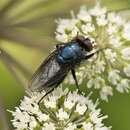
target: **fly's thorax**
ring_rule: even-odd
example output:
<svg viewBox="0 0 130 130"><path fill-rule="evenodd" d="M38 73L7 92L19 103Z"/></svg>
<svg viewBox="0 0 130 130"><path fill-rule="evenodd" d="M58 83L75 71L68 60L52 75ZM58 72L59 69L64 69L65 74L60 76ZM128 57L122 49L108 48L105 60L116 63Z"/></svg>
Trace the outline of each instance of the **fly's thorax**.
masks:
<svg viewBox="0 0 130 130"><path fill-rule="evenodd" d="M81 62L81 61L84 57L84 53L82 49L77 42L70 42L72 43L68 43L65 47L60 50L57 58L60 63L67 64L65 63L72 64L77 64Z"/></svg>

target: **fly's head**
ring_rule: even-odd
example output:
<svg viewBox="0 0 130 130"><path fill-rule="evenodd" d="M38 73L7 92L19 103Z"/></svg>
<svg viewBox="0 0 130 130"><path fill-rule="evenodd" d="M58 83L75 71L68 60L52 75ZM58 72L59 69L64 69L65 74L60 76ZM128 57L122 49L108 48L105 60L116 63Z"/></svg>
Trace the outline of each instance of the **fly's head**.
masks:
<svg viewBox="0 0 130 130"><path fill-rule="evenodd" d="M79 43L80 46L84 49L85 49L85 51L89 52L93 50L95 47L94 41L93 43L89 38L86 38L82 36L77 36L74 40L78 43Z"/></svg>

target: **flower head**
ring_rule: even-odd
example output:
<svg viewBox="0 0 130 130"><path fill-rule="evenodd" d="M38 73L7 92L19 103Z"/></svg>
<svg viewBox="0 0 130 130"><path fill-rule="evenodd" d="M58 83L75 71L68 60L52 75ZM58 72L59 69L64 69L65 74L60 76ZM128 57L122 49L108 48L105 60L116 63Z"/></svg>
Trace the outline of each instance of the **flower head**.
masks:
<svg viewBox="0 0 130 130"><path fill-rule="evenodd" d="M87 38L87 37L94 42L101 51L95 54L95 56L82 65L77 71L77 75L79 82L79 84L86 84L87 88L91 88L92 87L99 90L100 95L101 99L108 101L108 96L112 96L113 94L112 90L115 88L117 91L122 92L128 92L129 87L130 83L130 65L129 67L130 61L130 22L123 20L120 15L119 15L115 12L109 12L108 13L107 8L101 6L100 2L97 2L95 6L92 8L87 9L86 6L82 6L79 11L79 12L76 16L69 19L60 19L60 21L58 21L58 26L56 32L56 39L61 42L68 42L72 40L77 34L83 36ZM72 76L68 76L65 82L65 83L70 84L74 84L74 79L73 81Z"/></svg>
<svg viewBox="0 0 130 130"><path fill-rule="evenodd" d="M44 98L43 103L42 101L39 107L38 103L39 97L42 97L44 93L38 93L35 95L31 95L31 97L25 96L21 103L19 107L16 107L16 110L13 112L11 112L14 118L12 121L12 123L16 130L33 130L37 128L41 130L60 130L58 129L67 130L87 130L100 129L107 128L104 130L110 130L110 127L106 127L103 123L103 119L107 118L107 116L103 116L100 111L100 109L97 109L97 103L94 104L89 98L89 96L87 97L78 94L77 91L72 92L68 91L68 89L63 90L62 88L59 88L55 90L50 94ZM52 105L48 105L47 100L51 104L52 102ZM56 105L53 105L52 101L54 101ZM71 104L71 107L68 105Z"/></svg>

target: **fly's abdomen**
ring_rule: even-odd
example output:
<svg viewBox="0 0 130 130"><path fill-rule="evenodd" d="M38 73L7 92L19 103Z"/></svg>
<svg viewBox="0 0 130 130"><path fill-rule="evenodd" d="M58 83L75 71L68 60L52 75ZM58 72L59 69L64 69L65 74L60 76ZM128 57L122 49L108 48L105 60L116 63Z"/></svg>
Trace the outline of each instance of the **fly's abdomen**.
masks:
<svg viewBox="0 0 130 130"><path fill-rule="evenodd" d="M57 57L59 62L62 63L79 63L83 57L82 51L80 47L77 43L74 43L70 44L61 50L59 54L58 53L58 57Z"/></svg>

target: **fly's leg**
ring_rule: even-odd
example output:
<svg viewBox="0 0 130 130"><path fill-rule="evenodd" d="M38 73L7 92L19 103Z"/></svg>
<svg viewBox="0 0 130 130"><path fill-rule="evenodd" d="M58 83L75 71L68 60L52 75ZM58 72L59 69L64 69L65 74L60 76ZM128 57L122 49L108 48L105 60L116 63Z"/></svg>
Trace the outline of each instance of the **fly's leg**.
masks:
<svg viewBox="0 0 130 130"><path fill-rule="evenodd" d="M43 96L41 98L38 102L39 107L40 105L40 104L44 97L45 97L55 89L53 88L51 89Z"/></svg>
<svg viewBox="0 0 130 130"><path fill-rule="evenodd" d="M75 72L76 71L72 68L71 70L73 78L74 78L76 86L80 94L82 94L82 91L81 91L79 86L78 83Z"/></svg>
<svg viewBox="0 0 130 130"><path fill-rule="evenodd" d="M88 59L92 57L95 53L93 53L85 57L85 59Z"/></svg>
<svg viewBox="0 0 130 130"><path fill-rule="evenodd" d="M103 50L107 48L101 48L103 49L99 49L94 52L90 54L85 56L85 59L87 59L91 58L94 54L98 53Z"/></svg>

